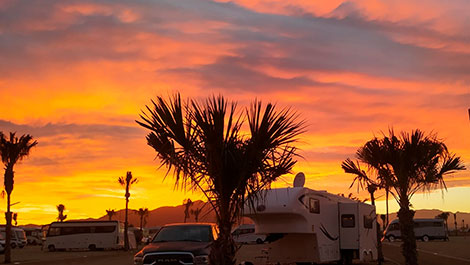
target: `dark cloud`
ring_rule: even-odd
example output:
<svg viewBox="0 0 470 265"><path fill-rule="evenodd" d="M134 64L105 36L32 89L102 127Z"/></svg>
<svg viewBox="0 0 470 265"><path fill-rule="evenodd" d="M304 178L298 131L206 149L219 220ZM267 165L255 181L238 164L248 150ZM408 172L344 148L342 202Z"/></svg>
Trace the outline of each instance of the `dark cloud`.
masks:
<svg viewBox="0 0 470 265"><path fill-rule="evenodd" d="M66 135L72 135L79 138L99 138L108 136L111 137L120 137L131 138L144 135L144 130L140 128L137 124L134 126L121 126L117 125L95 124L56 124L50 123L43 125L36 126L27 124L17 124L4 120L0 120L0 130L5 134L9 132L18 132L18 134L28 133L36 137L58 137ZM128 124L134 124L131 120Z"/></svg>

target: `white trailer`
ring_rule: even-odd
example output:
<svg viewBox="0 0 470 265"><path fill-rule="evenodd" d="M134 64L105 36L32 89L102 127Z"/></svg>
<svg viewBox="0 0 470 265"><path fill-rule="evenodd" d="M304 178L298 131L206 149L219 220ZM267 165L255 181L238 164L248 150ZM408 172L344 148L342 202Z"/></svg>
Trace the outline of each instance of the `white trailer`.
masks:
<svg viewBox="0 0 470 265"><path fill-rule="evenodd" d="M124 247L124 236L122 224L117 221L72 221L70 222L54 222L50 224L44 244L44 247L50 251L54 251L57 249L88 249L92 250L101 249L119 249Z"/></svg>
<svg viewBox="0 0 470 265"><path fill-rule="evenodd" d="M242 247L237 255L238 263L251 264L275 264L310 263L324 263L342 260L346 264L351 263L354 257L362 261L377 259L377 242L375 206L346 198L323 191L318 191L303 187L267 189L255 205L256 210L251 207L245 207L245 216L251 218L255 224L255 233L267 235L266 242L263 246L262 255L252 255L252 259L242 253L253 253L248 245Z"/></svg>

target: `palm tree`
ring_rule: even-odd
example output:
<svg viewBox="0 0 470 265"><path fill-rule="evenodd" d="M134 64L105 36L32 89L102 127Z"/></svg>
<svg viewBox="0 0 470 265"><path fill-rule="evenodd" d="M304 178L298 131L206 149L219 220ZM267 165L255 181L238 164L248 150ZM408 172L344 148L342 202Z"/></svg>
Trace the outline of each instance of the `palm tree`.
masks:
<svg viewBox="0 0 470 265"><path fill-rule="evenodd" d="M184 222L185 224L187 220L190 216L190 208L193 203L190 198L183 200L183 205L185 206L184 209Z"/></svg>
<svg viewBox="0 0 470 265"><path fill-rule="evenodd" d="M360 161L367 164L371 173L381 179L381 183L388 188L390 193L396 200L400 207L398 214L401 233L403 241L402 246L402 251L407 265L417 265L416 240L414 236L413 223L414 211L410 209L410 200L415 193L421 190L425 191L435 188L446 189L444 177L457 171L465 169L460 157L450 153L445 144L434 135L426 135L418 129L408 133L402 132L399 136L395 135L394 131L390 130L388 136L384 135L382 139L376 138L369 141L357 151L356 155Z"/></svg>
<svg viewBox="0 0 470 265"><path fill-rule="evenodd" d="M194 215L195 219L195 222L198 222L199 220L199 216L202 211L202 210L204 206L202 206L202 207L194 209L191 209L191 214Z"/></svg>
<svg viewBox="0 0 470 265"><path fill-rule="evenodd" d="M5 260L4 258L5 263L11 263L11 245L10 247L11 237L12 215L10 208L11 204L11 195L14 185L14 165L29 155L31 148L37 145L37 141L33 141L33 137L30 134L22 135L19 139L16 135L16 133L10 133L9 139L0 131L0 151L1 159L5 167L4 180L4 185L7 196L7 210L5 214L6 218L6 225Z"/></svg>
<svg viewBox="0 0 470 265"><path fill-rule="evenodd" d="M140 209L135 212L139 215L140 219L140 231L142 231L144 224L145 226L146 220L147 215L148 217L149 212L148 208L138 208Z"/></svg>
<svg viewBox="0 0 470 265"><path fill-rule="evenodd" d="M116 213L114 209L108 209L110 210L106 210L107 215L110 221L111 221L113 216L117 214Z"/></svg>
<svg viewBox="0 0 470 265"><path fill-rule="evenodd" d="M138 179L133 177L131 172L129 170L126 174L126 178L122 176L118 178L118 181L121 186L125 187L125 197L126 201L125 212L124 235L124 241L125 239L124 245L124 249L127 250L129 249L128 232L128 225L129 227L128 220L128 206L130 194L129 190L130 190L131 185L137 183Z"/></svg>
<svg viewBox="0 0 470 265"><path fill-rule="evenodd" d="M298 121L298 115L289 109L277 111L275 105L267 104L264 108L260 101L256 101L243 112L238 112L236 102L227 103L223 96L213 96L204 101L189 100L183 103L179 94L167 101L159 97L148 106L137 123L151 131L147 136L147 142L156 152L162 163L168 167L168 172L173 170L177 186L180 185L187 190L199 189L207 198L215 213L220 235L212 245L210 263L222 265L234 264L235 246L230 234L232 226L240 217L245 202L252 206L261 189L268 188L270 183L282 175L290 172L295 163L294 157L298 149L290 145L296 141L296 137L304 130L304 122ZM248 132L242 133L241 127L248 121Z"/></svg>
<svg viewBox="0 0 470 265"><path fill-rule="evenodd" d="M446 228L446 232L448 233L448 225L447 221L449 216L450 216L451 213L449 212L443 212L441 213L434 218L442 219L444 220Z"/></svg>
<svg viewBox="0 0 470 265"><path fill-rule="evenodd" d="M61 222L63 222L67 217L67 215L64 215L64 210L65 212L66 208L63 204L60 204L56 206L56 207L58 211L58 215L57 220Z"/></svg>

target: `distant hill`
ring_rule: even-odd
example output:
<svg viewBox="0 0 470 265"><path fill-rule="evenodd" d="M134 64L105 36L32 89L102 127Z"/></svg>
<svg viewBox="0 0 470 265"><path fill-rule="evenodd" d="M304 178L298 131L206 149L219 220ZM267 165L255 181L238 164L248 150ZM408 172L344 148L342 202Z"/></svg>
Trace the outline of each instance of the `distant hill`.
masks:
<svg viewBox="0 0 470 265"><path fill-rule="evenodd" d="M434 218L438 215L442 213L443 211L435 209L430 210L428 209L422 209L420 210L416 210L414 219L415 218ZM469 225L470 227L470 213L462 212L456 212L457 222L457 227L459 230L462 226L462 220L464 220L464 224L465 226ZM448 220L449 230L453 230L455 229L454 218L454 213L450 213ZM398 218L396 213L391 213L389 217L390 222L391 221ZM381 223L381 220L378 221Z"/></svg>
<svg viewBox="0 0 470 265"><path fill-rule="evenodd" d="M147 220L145 226L148 227L161 226L168 223L182 223L184 220L184 213L185 205L180 205L178 206L166 206L158 208L153 210L149 210L149 214L146 219ZM203 207L203 209L199 216L199 222L215 222L215 216L211 209L210 205L201 201L195 201L191 207L191 209L194 209ZM140 227L140 217L135 210L129 209L129 223L136 227ZM113 216L113 220L118 220L124 223L125 215L125 210L123 209L115 212L117 213ZM104 215L96 220L109 220L108 216ZM194 222L195 220L193 215L190 215L190 218L186 221L190 222Z"/></svg>

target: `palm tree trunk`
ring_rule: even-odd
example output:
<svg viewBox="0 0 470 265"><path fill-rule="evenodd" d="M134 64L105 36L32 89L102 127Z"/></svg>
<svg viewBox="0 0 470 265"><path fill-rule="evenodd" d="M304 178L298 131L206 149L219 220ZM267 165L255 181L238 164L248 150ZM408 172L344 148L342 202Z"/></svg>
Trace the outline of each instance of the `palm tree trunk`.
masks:
<svg viewBox="0 0 470 265"><path fill-rule="evenodd" d="M405 265L418 265L417 258L417 249L415 236L414 231L414 222L413 224L414 211L409 208L409 202L407 198L401 198L400 205L400 209L398 215L400 226L401 235L403 243L402 244L402 253L405 258Z"/></svg>
<svg viewBox="0 0 470 265"><path fill-rule="evenodd" d="M6 227L5 231L6 235L5 242L5 254L4 263L11 263L11 228L12 222L11 224L12 217L10 209L11 200L10 199L10 193L7 193L7 212L5 213L6 219Z"/></svg>
<svg viewBox="0 0 470 265"><path fill-rule="evenodd" d="M125 196L126 200L125 215L124 234L124 248L125 250L129 250L129 246L128 229L128 204L130 195L129 192L129 186L130 184L128 179L126 182L126 192Z"/></svg>
<svg viewBox="0 0 470 265"><path fill-rule="evenodd" d="M235 263L234 259L236 250L235 245L231 236L231 228L232 224L229 211L229 203L223 202L219 204L220 214L217 221L219 229L219 236L216 241L212 245L209 260L209 265L234 265Z"/></svg>
<svg viewBox="0 0 470 265"><path fill-rule="evenodd" d="M125 250L129 250L129 246L128 231L128 201L129 201L128 197L126 197L126 201L125 216L124 233L124 248ZM126 193L127 195L127 192Z"/></svg>
<svg viewBox="0 0 470 265"><path fill-rule="evenodd" d="M386 226L388 226L389 222L389 188L386 188Z"/></svg>
<svg viewBox="0 0 470 265"><path fill-rule="evenodd" d="M383 252L382 247L381 237L380 228L380 223L379 225L377 218L376 220L376 226L377 244L377 249L378 253L377 262L378 265L381 265L384 260ZM374 192L370 192L371 199L371 203L374 207L375 205L375 199Z"/></svg>

